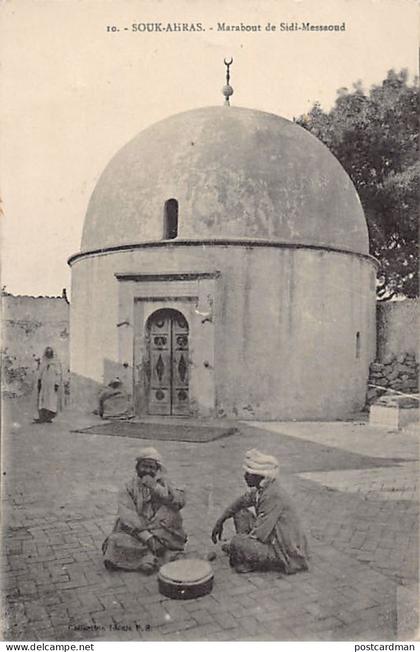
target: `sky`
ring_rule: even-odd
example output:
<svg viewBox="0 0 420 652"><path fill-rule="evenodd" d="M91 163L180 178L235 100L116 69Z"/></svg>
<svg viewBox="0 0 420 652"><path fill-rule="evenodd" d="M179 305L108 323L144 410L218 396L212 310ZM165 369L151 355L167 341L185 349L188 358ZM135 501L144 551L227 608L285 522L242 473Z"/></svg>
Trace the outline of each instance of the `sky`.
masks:
<svg viewBox="0 0 420 652"><path fill-rule="evenodd" d="M1 284L14 294L59 295L64 287L70 295L71 281L67 258L79 250L84 217L91 194L100 175L112 156L142 129L170 115L197 107L223 104L221 89L225 81L224 57L233 57L231 84L235 89L231 104L273 112L290 119L305 112L318 100L326 110L333 105L337 89L361 80L366 88L382 81L389 69L407 68L411 76L417 74L418 40L418 8L412 0L190 0L4 0L1 9L1 58L3 65L1 92L0 180L3 205ZM133 31L132 24L160 23L201 23L206 31L192 32ZM345 25L345 31L332 32L280 31L281 22L290 27L295 22ZM261 25L261 31L219 31L218 24L241 25ZM277 28L266 30L267 23Z"/></svg>

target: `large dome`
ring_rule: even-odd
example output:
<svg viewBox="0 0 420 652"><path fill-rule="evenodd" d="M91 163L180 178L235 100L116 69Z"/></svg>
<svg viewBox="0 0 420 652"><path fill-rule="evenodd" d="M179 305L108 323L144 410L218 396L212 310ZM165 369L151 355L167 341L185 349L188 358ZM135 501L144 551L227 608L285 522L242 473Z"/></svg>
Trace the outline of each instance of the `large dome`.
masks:
<svg viewBox="0 0 420 652"><path fill-rule="evenodd" d="M141 132L114 156L100 177L89 203L82 238L82 251L162 240L165 202L171 198L178 202L178 240L227 239L271 240L277 242L330 247L368 254L368 236L366 223L360 201L351 180L337 160L321 142L298 125L274 114L240 108L222 106L199 109L175 115L155 124Z"/></svg>

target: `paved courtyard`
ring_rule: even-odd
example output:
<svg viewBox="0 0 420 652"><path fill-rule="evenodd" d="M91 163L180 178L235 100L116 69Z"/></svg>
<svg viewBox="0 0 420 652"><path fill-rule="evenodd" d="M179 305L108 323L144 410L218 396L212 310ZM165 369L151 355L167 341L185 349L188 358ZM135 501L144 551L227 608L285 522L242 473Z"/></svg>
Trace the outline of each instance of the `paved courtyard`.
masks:
<svg viewBox="0 0 420 652"><path fill-rule="evenodd" d="M137 450L144 444L143 440L69 432L94 420L67 409L52 425L32 425L28 403L6 402L6 427L3 439L3 523L2 575L5 640L400 640L417 638L418 566L418 510L416 482L418 475L418 431L415 427L399 433L373 428L362 422L308 423L239 423L240 434L207 443L149 442L160 449L173 482L187 487L187 504L183 512L185 527L189 534L188 554L200 556L216 550L214 590L210 595L191 601L173 601L158 594L156 577L144 577L136 573L108 572L103 568L100 547L115 521L117 490L131 475ZM279 457L282 483L293 496L307 532L312 552L310 572L286 578L276 573L237 574L230 569L227 557L210 540L211 527L225 505L244 489L241 467L244 452L254 446Z"/></svg>

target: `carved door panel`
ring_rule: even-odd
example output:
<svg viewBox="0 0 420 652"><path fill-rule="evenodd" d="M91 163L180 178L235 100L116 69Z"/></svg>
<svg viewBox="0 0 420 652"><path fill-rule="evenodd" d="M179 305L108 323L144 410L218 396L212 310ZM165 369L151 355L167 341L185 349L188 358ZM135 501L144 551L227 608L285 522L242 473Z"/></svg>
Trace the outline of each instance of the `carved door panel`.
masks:
<svg viewBox="0 0 420 652"><path fill-rule="evenodd" d="M148 413L152 415L189 415L189 390L188 347L188 324L180 312L168 310L160 310L152 317L149 326L149 348L150 374L148 392Z"/></svg>
<svg viewBox="0 0 420 652"><path fill-rule="evenodd" d="M159 314L156 319L152 320L150 328L150 380L148 396L148 410L149 414L160 415L171 415L171 321L170 316Z"/></svg>
<svg viewBox="0 0 420 652"><path fill-rule="evenodd" d="M172 320L172 415L189 415L189 410L188 392L189 384L188 353L188 325L184 317L180 315L174 316Z"/></svg>

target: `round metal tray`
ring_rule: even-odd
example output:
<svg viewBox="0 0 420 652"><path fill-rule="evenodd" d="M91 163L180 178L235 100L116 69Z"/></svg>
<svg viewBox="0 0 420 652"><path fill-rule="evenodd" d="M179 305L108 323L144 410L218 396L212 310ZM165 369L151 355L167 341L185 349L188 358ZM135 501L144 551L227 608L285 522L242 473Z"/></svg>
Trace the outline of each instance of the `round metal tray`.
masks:
<svg viewBox="0 0 420 652"><path fill-rule="evenodd" d="M210 593L213 587L214 574L211 566L208 562L197 559L188 559L184 560L178 560L164 565L160 570L158 576L158 584L160 593L172 599L191 599L200 597Z"/></svg>

